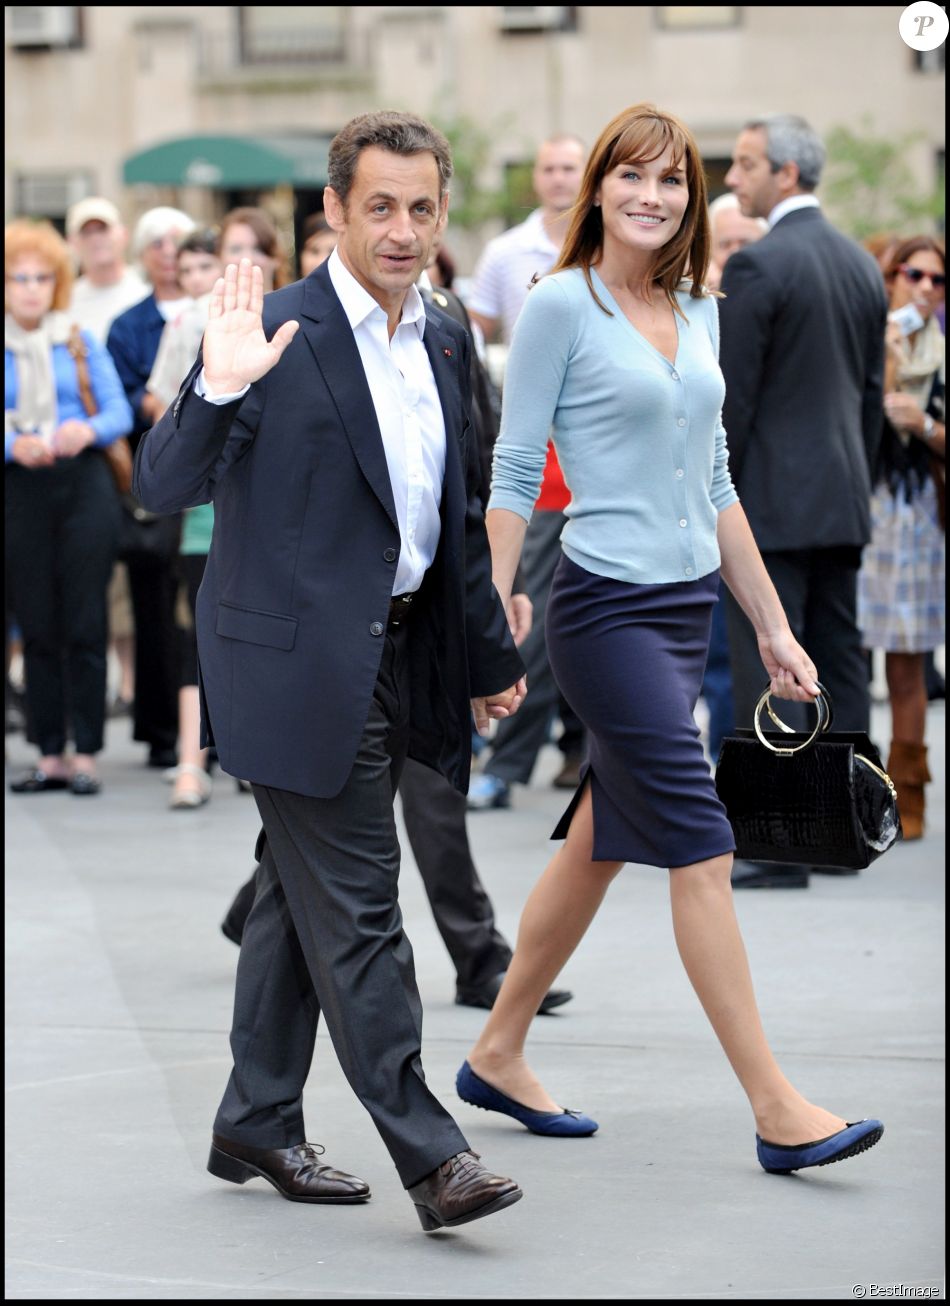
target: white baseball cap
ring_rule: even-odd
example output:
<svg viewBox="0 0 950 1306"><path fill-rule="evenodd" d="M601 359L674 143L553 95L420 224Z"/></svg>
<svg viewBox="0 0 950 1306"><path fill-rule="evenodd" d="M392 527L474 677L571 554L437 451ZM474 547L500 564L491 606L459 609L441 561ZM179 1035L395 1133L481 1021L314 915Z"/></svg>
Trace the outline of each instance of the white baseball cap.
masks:
<svg viewBox="0 0 950 1306"><path fill-rule="evenodd" d="M122 220L119 211L113 203L102 197L88 197L72 205L67 212L66 223L66 232L69 237L78 234L87 223L93 221L101 222L110 227L121 225Z"/></svg>

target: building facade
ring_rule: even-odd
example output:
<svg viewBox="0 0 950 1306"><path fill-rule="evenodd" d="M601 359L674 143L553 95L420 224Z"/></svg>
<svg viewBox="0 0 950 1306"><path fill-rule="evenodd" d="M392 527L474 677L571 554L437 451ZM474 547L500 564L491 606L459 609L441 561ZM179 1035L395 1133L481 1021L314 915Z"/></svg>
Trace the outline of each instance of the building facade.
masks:
<svg viewBox="0 0 950 1306"><path fill-rule="evenodd" d="M474 161L477 187L503 192L506 178L520 184L495 220L467 230L453 227L448 239L466 272L483 239L527 211L523 172L539 141L557 131L571 131L591 145L604 124L623 106L648 99L680 116L695 132L716 194L738 130L747 119L770 111L800 112L824 135L839 126L907 143L901 160L921 192L942 185L944 138L943 50L917 55L898 36L899 6L608 7L354 6L5 7L6 217L39 214L60 223L70 202L91 193L114 198L129 222L156 203L173 203L209 222L237 203L264 202L289 233L321 203L327 143L350 116L380 107L413 110L444 126L459 125L485 149Z"/></svg>

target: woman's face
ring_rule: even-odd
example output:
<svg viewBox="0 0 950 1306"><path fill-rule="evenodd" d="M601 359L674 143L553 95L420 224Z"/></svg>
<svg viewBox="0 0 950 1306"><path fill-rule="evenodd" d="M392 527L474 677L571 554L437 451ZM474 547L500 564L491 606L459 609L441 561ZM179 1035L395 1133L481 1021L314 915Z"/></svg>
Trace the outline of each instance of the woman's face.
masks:
<svg viewBox="0 0 950 1306"><path fill-rule="evenodd" d="M22 254L5 269L5 291L6 309L21 328L31 331L37 327L51 308L56 288L56 272L49 262L36 254Z"/></svg>
<svg viewBox="0 0 950 1306"><path fill-rule="evenodd" d="M223 233L220 256L223 264L239 263L241 258L249 258L254 264L262 269L265 292L272 290L277 260L264 252L252 227L244 223L237 222L228 226Z"/></svg>
<svg viewBox="0 0 950 1306"><path fill-rule="evenodd" d="M300 255L300 263L301 275L303 278L328 259L336 245L338 237L335 231L330 230L319 232L311 236L302 247Z"/></svg>
<svg viewBox="0 0 950 1306"><path fill-rule="evenodd" d="M911 255L895 274L891 294L891 310L900 308L911 302L915 304L925 321L929 319L945 296L945 263L935 251L921 250ZM939 278L941 284L937 285L933 278Z"/></svg>
<svg viewBox="0 0 950 1306"><path fill-rule="evenodd" d="M680 228L688 205L689 195L684 163L674 167L672 149L668 149L653 161L622 163L605 174L595 197L602 209L605 249L610 245L641 254L653 254L675 237Z"/></svg>

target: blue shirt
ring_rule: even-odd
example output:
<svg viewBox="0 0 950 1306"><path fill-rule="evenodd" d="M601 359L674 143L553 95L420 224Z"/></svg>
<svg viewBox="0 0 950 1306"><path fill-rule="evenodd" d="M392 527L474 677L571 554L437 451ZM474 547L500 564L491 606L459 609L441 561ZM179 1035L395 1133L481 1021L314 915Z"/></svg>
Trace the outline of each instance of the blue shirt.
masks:
<svg viewBox="0 0 950 1306"><path fill-rule="evenodd" d="M88 417L80 395L75 362L66 344L52 346L53 380L56 392L57 425L73 418L88 423L95 432L94 447L101 447L128 433L133 426L133 415L110 355L89 331L83 331L82 336L88 351L87 362L91 390L100 410L93 417ZM14 353L5 349L5 410L17 408L18 384ZM19 432L9 432L5 438L5 462L12 461L12 445Z"/></svg>
<svg viewBox="0 0 950 1306"><path fill-rule="evenodd" d="M728 470L728 451L720 414L726 389L718 362L718 313L715 298L690 299L688 282L676 295L687 322L677 315L678 347L673 365L632 326L594 269L590 275L599 298L612 311L609 317L594 300L579 268L548 275L530 291L516 326L506 369L501 432L495 448L490 509L506 508L529 520L540 486L550 432L572 497L565 511L568 520L561 537L564 552L586 571L633 583L691 582L718 568L720 560L716 531L718 513L738 500Z"/></svg>

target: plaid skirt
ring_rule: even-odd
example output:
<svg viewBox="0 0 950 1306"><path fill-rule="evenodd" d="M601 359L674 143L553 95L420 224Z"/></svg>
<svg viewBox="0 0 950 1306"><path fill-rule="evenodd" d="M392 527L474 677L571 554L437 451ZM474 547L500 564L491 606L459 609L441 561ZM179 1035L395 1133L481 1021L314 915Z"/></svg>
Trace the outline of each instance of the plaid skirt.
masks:
<svg viewBox="0 0 950 1306"><path fill-rule="evenodd" d="M943 645L945 632L945 535L939 524L936 491L932 480L927 481L922 491L909 501L902 486L895 495L884 483L876 487L871 501L872 539L863 552L858 582L857 617L864 647L902 653L924 653Z"/></svg>

